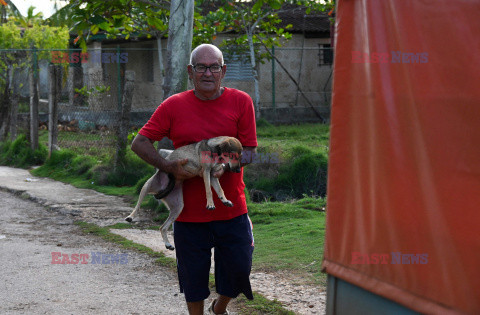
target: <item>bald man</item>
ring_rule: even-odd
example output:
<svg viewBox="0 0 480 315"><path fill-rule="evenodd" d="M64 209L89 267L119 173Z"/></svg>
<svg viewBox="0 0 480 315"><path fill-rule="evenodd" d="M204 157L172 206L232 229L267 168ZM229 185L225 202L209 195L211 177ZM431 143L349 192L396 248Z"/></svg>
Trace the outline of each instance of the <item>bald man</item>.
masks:
<svg viewBox="0 0 480 315"><path fill-rule="evenodd" d="M212 248L214 252L216 289L218 296L209 306L208 311L213 314L228 314L227 307L230 301L242 293L249 299L253 299L249 278L251 269L254 244L251 222L249 218L244 190L243 170L239 173L230 172L227 164L213 176L219 177L226 196L235 206L227 207L219 200L215 200L215 210L211 211L205 208L205 188L202 180L199 176L183 181L184 209L174 224L174 235L180 291L185 294L189 315L204 314L204 301L210 294L208 283ZM203 44L193 49L187 71L195 89L173 95L164 101L156 110L148 122L141 129L132 144L132 150L149 164L180 179L191 177L182 167L186 160L168 161L162 158L154 148L153 143L167 137L171 139L175 148L219 136L229 136L237 138L247 153L243 156L252 156L256 149L257 145L254 109L252 100L248 94L239 90L221 86L227 69L221 50L211 44ZM242 161L243 166L251 161Z"/></svg>

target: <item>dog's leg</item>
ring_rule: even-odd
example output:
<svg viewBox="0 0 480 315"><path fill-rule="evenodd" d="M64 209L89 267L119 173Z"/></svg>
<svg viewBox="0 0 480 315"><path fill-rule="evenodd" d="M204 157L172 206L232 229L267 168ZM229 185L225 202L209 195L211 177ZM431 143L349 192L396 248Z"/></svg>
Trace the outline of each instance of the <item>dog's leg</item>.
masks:
<svg viewBox="0 0 480 315"><path fill-rule="evenodd" d="M184 206L183 197L182 187L181 183L177 183L175 187L169 195L162 199L162 200L169 210L170 214L166 221L161 225L160 229L163 240L167 249L174 250L174 246L170 244L167 236L167 232L172 223L176 220L182 211Z"/></svg>
<svg viewBox="0 0 480 315"><path fill-rule="evenodd" d="M207 210L213 210L215 209L215 205L214 205L212 193L211 189L210 176L210 169L204 169L203 174L202 173L205 186L206 195L207 201L207 207L206 205Z"/></svg>
<svg viewBox="0 0 480 315"><path fill-rule="evenodd" d="M130 215L125 218L126 221L131 222L132 222L134 217L139 209L142 202L146 195L150 192L150 188L154 179L155 175L148 179L145 183L141 190L140 195L139 193L139 198L135 207L133 211Z"/></svg>
<svg viewBox="0 0 480 315"><path fill-rule="evenodd" d="M147 194L154 194L166 189L169 183L169 179L168 174L161 172L157 172L153 176L146 181L139 195L139 198L135 207L135 208L131 214L125 218L126 221L131 222L139 209L143 200Z"/></svg>
<svg viewBox="0 0 480 315"><path fill-rule="evenodd" d="M215 177L211 176L210 180L211 182L211 184L217 194L219 198L225 206L232 207L233 207L233 203L231 201L227 200L224 194L224 192L219 182L219 179Z"/></svg>

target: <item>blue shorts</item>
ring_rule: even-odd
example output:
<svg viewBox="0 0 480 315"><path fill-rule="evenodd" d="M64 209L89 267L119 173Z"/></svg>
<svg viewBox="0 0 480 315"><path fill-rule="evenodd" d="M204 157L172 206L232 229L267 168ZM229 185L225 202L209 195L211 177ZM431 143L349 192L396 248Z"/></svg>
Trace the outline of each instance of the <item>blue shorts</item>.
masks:
<svg viewBox="0 0 480 315"><path fill-rule="evenodd" d="M187 302L195 302L204 300L210 295L209 284L209 275L211 263L211 249L214 248L215 273L215 281L217 293L228 297L235 298L242 292L248 299L253 299L249 277L251 269L254 244L251 221L246 213L230 220L202 223L174 222L174 236L180 292L184 293Z"/></svg>

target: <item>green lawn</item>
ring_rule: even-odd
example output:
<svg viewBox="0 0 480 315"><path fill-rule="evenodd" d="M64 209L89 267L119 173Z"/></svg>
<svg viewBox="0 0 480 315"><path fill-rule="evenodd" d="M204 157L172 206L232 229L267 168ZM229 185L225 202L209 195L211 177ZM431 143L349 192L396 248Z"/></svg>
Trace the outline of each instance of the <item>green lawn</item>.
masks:
<svg viewBox="0 0 480 315"><path fill-rule="evenodd" d="M253 266L254 270L287 270L311 282L324 285L326 280L324 275L320 271L323 252L325 225L325 212L317 209L322 209L325 204L323 199L308 198L291 202L272 202L249 204L249 212L253 225L253 230L255 241L254 262Z"/></svg>

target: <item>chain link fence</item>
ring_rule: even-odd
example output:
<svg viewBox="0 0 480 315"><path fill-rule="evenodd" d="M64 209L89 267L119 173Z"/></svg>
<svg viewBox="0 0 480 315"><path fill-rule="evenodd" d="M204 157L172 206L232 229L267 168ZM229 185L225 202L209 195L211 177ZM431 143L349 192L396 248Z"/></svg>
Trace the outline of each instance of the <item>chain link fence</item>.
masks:
<svg viewBox="0 0 480 315"><path fill-rule="evenodd" d="M38 125L40 142L48 143L48 130L54 126L58 131L56 142L58 147L94 154L114 154L119 128L127 121L127 131L136 131L145 123L163 99L163 83L166 52L147 45L134 48L106 45L83 52L79 50L0 50L0 85L2 95L0 127L0 138L9 134L13 138L21 132L32 135L30 125L31 119L37 119L35 112L32 117L31 100L32 93L38 93ZM227 74L223 82L224 86L241 89L250 94L258 102L262 118L274 122L321 122L315 113L320 112L328 118L331 98L332 64L327 50L318 48L277 48L270 53L276 57L258 66L258 83L260 98L256 99L254 76L244 55L226 56ZM124 106L126 75L129 71L134 74L131 102L127 120L121 119ZM55 100L57 112L52 117L51 104ZM54 77L49 70L53 65L56 69Z"/></svg>

